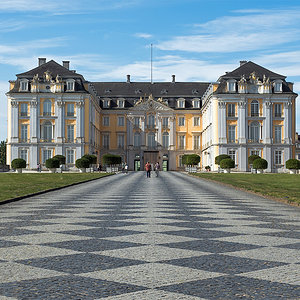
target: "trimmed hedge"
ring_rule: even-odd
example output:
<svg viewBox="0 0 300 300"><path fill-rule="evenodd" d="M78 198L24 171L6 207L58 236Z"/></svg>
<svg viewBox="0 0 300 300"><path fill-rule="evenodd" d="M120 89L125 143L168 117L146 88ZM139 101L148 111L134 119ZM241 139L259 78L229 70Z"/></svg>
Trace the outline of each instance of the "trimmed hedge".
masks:
<svg viewBox="0 0 300 300"><path fill-rule="evenodd" d="M90 161L86 158L82 157L82 158L76 160L75 165L78 168L88 168L90 164Z"/></svg>
<svg viewBox="0 0 300 300"><path fill-rule="evenodd" d="M84 155L80 158L84 158L88 160L90 165L98 163L97 162L97 156L89 154L86 154Z"/></svg>
<svg viewBox="0 0 300 300"><path fill-rule="evenodd" d="M223 169L230 169L235 167L235 162L230 158L224 158L226 159L222 159L220 162L220 167Z"/></svg>
<svg viewBox="0 0 300 300"><path fill-rule="evenodd" d="M122 160L121 156L112 154L104 154L102 158L103 164L106 165L114 165L121 164Z"/></svg>
<svg viewBox="0 0 300 300"><path fill-rule="evenodd" d="M232 158L228 155L226 154L222 154L220 155L215 157L215 164L220 165L220 162L224 159L228 159Z"/></svg>
<svg viewBox="0 0 300 300"><path fill-rule="evenodd" d="M12 168L15 169L26 168L26 161L24 159L18 158L16 159L14 159L11 163Z"/></svg>
<svg viewBox="0 0 300 300"><path fill-rule="evenodd" d="M55 168L59 168L60 162L58 159L54 158L49 158L51 159L47 159L45 163L45 164L48 169Z"/></svg>
<svg viewBox="0 0 300 300"><path fill-rule="evenodd" d="M250 155L248 158L248 162L251 166L256 159L260 159L261 157L257 155Z"/></svg>
<svg viewBox="0 0 300 300"><path fill-rule="evenodd" d="M268 165L268 164L267 160L261 158L259 159L254 160L253 164L253 168L256 169L267 169Z"/></svg>
<svg viewBox="0 0 300 300"><path fill-rule="evenodd" d="M296 169L296 170L300 169L300 161L296 159L290 159L286 161L286 168L289 169Z"/></svg>
<svg viewBox="0 0 300 300"><path fill-rule="evenodd" d="M61 164L65 164L66 160L66 157L62 155L56 155L52 158L55 159L59 160L59 161L60 166Z"/></svg>
<svg viewBox="0 0 300 300"><path fill-rule="evenodd" d="M197 165L200 161L200 156L196 154L187 154L182 156L182 164L187 165L193 165L191 166Z"/></svg>

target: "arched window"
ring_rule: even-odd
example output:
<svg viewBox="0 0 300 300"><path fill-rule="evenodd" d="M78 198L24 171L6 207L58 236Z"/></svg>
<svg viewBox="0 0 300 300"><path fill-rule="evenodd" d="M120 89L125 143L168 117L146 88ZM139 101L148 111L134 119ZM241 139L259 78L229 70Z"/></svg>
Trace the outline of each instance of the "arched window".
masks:
<svg viewBox="0 0 300 300"><path fill-rule="evenodd" d="M167 148L166 149L169 147L169 134L168 132L164 132L162 136L162 142L163 148Z"/></svg>
<svg viewBox="0 0 300 300"><path fill-rule="evenodd" d="M154 148L156 146L155 135L154 133L149 133L148 136L148 147L150 148Z"/></svg>
<svg viewBox="0 0 300 300"><path fill-rule="evenodd" d="M46 116L51 116L51 101L49 100L45 100L43 104L43 115Z"/></svg>
<svg viewBox="0 0 300 300"><path fill-rule="evenodd" d="M134 147L140 147L141 145L141 135L139 133L135 133L134 136Z"/></svg>
<svg viewBox="0 0 300 300"><path fill-rule="evenodd" d="M42 126L42 132L41 130L42 135L42 139L47 142L51 142L52 140L52 123L50 121L46 121Z"/></svg>
<svg viewBox="0 0 300 300"><path fill-rule="evenodd" d="M257 100L253 100L251 103L251 115L252 117L259 116L259 102Z"/></svg>
<svg viewBox="0 0 300 300"><path fill-rule="evenodd" d="M250 126L250 139L255 142L258 142L260 138L260 126L259 122L252 122Z"/></svg>
<svg viewBox="0 0 300 300"><path fill-rule="evenodd" d="M149 128L154 128L155 122L155 116L153 115L149 115L148 118L148 124Z"/></svg>

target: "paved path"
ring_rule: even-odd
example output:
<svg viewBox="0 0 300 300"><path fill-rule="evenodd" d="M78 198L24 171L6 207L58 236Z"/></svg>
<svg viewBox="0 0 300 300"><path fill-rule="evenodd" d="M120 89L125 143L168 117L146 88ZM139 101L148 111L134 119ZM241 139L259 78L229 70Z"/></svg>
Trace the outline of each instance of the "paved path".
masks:
<svg viewBox="0 0 300 300"><path fill-rule="evenodd" d="M77 186L0 206L0 299L62 299L152 300L238 299L300 299L300 209L227 188L178 173L162 173L159 178L146 179L143 172L120 174Z"/></svg>

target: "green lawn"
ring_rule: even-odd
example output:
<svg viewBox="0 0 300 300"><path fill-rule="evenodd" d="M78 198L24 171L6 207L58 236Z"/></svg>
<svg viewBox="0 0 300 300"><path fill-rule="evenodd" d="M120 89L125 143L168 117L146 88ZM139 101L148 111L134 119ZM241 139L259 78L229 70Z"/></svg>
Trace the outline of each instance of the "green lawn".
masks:
<svg viewBox="0 0 300 300"><path fill-rule="evenodd" d="M10 173L0 173L0 202L6 200L50 189L64 186L75 183L82 182L89 180L103 177L109 175L111 175L107 173L64 173L62 174L58 173L50 174L38 173L34 174L24 173L20 174Z"/></svg>
<svg viewBox="0 0 300 300"><path fill-rule="evenodd" d="M296 203L300 206L300 175L280 174L241 174L233 173L229 174L217 173L191 173L193 175L203 178L217 181L250 191L263 195L268 196L274 197L283 200L287 202L292 202Z"/></svg>

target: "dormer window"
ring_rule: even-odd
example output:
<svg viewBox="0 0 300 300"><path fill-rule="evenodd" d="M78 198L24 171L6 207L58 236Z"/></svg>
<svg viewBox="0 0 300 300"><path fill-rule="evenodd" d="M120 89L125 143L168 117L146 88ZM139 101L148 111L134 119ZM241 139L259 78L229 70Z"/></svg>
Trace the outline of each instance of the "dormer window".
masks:
<svg viewBox="0 0 300 300"><path fill-rule="evenodd" d="M20 89L18 90L23 91L28 91L28 80L26 79L22 80L20 82Z"/></svg>
<svg viewBox="0 0 300 300"><path fill-rule="evenodd" d="M125 104L125 100L123 99L118 99L117 102L118 108L124 108Z"/></svg>
<svg viewBox="0 0 300 300"><path fill-rule="evenodd" d="M138 89L136 89L135 92L135 94L141 94L142 92L142 90Z"/></svg>
<svg viewBox="0 0 300 300"><path fill-rule="evenodd" d="M110 106L110 99L106 99L102 100L103 102L103 108L109 108Z"/></svg>
<svg viewBox="0 0 300 300"><path fill-rule="evenodd" d="M66 84L67 90L68 91L74 91L75 83L75 81L73 80L67 80Z"/></svg>
<svg viewBox="0 0 300 300"><path fill-rule="evenodd" d="M161 92L161 94L167 94L168 92L168 90L166 89L162 89Z"/></svg>
<svg viewBox="0 0 300 300"><path fill-rule="evenodd" d="M276 80L274 83L274 92L277 93L281 93L282 91L282 81L280 80Z"/></svg>
<svg viewBox="0 0 300 300"><path fill-rule="evenodd" d="M230 92L236 92L236 81L234 80L229 80L227 83L227 91Z"/></svg>
<svg viewBox="0 0 300 300"><path fill-rule="evenodd" d="M192 92L193 96L194 95L200 94L199 93L197 89L193 89Z"/></svg>
<svg viewBox="0 0 300 300"><path fill-rule="evenodd" d="M177 101L177 107L180 108L185 108L185 99L183 98L179 98Z"/></svg>
<svg viewBox="0 0 300 300"><path fill-rule="evenodd" d="M200 108L200 99L196 98L194 99L193 100L193 108Z"/></svg>
<svg viewBox="0 0 300 300"><path fill-rule="evenodd" d="M107 89L103 92L106 94L110 94L112 91L109 89Z"/></svg>

